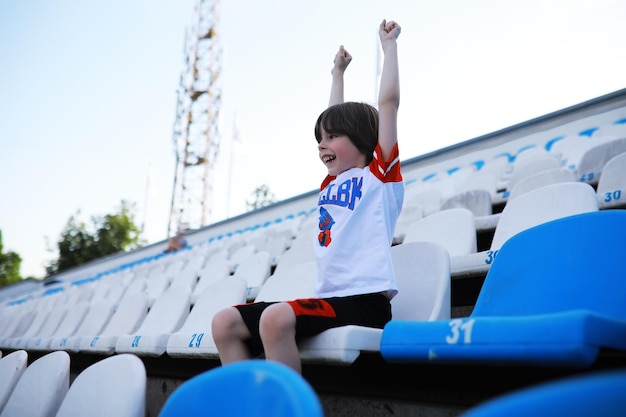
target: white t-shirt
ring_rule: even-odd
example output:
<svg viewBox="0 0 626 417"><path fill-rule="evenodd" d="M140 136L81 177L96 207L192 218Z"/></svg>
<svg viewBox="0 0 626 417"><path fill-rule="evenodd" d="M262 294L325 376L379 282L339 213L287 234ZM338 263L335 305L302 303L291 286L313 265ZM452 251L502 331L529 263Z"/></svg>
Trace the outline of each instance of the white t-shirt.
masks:
<svg viewBox="0 0 626 417"><path fill-rule="evenodd" d="M396 222L402 207L404 195L404 187L401 174L398 147L394 146L391 161L387 163L379 159L380 149L377 144L372 162L366 168L352 168L336 176L327 176L321 186L318 201L319 228L317 238L314 243L317 260L318 274L316 286L316 296L322 298L373 293L388 291L391 298L397 294L397 287L390 252Z"/></svg>

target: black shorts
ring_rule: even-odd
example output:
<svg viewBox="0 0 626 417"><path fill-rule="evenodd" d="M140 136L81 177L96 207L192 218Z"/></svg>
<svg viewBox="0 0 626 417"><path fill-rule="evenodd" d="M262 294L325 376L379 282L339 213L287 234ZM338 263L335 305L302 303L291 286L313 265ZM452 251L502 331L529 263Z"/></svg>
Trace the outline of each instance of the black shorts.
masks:
<svg viewBox="0 0 626 417"><path fill-rule="evenodd" d="M357 325L376 328L383 328L386 323L391 320L391 305L387 297L379 293L343 297L298 299L286 302L290 304L296 316L296 341L302 338L316 335L328 329L346 325ZM252 357L257 357L263 353L263 347L259 332L259 323L262 312L270 305L277 302L257 302L234 306L240 313L252 337L246 341L249 350Z"/></svg>

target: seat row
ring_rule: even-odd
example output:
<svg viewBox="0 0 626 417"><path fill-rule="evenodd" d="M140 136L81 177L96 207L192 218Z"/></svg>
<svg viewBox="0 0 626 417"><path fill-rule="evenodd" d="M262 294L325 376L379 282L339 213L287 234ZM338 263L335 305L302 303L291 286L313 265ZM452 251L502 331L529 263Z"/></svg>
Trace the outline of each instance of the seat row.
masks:
<svg viewBox="0 0 626 417"><path fill-rule="evenodd" d="M23 350L16 350L0 358L0 417L75 417L90 416L145 417L147 380L146 369L141 359L134 355L127 354L114 356L100 360L81 371L70 384L70 357L67 352L57 351L46 354L29 362L29 353Z"/></svg>
<svg viewBox="0 0 626 417"><path fill-rule="evenodd" d="M445 247L438 243L421 241L408 242L391 247L400 292L392 301L393 320L383 329L348 326L328 330L314 337L301 341L300 350L303 362L316 363L351 364L363 353L379 353L389 362L415 361L478 360L512 362L518 361L555 366L588 366L595 361L601 347L626 351L626 309L621 299L625 285L620 275L624 269L622 237L626 229L626 210L617 209L576 213L541 223L514 234L502 244L488 271L473 310L467 317L450 318L451 259ZM132 353L141 356L162 356L197 358L219 358L211 333L211 319L219 309L247 301L248 286L243 278L233 275L217 281L207 288L192 306L190 299L191 290L185 285L170 286L150 307L146 294L138 292L123 298L108 320L96 304L85 311L69 306L67 317L70 323L81 319L82 332L45 338L36 334L27 346L29 350L60 350L106 354ZM273 301L309 297L314 294L315 262L302 262L273 274L260 289L254 300ZM4 347L15 348L18 337L2 340ZM57 317L56 313L42 310L50 318ZM63 329L65 321L55 326Z"/></svg>
<svg viewBox="0 0 626 417"><path fill-rule="evenodd" d="M299 374L278 362L251 360L228 365L206 371L186 381L169 396L157 417L176 417L184 415L205 415L263 417L270 415L276 417L323 417L325 413L324 405L313 387ZM461 417L481 417L572 416L621 417L626 407L626 369L619 369L557 379L503 394L478 404L462 412Z"/></svg>

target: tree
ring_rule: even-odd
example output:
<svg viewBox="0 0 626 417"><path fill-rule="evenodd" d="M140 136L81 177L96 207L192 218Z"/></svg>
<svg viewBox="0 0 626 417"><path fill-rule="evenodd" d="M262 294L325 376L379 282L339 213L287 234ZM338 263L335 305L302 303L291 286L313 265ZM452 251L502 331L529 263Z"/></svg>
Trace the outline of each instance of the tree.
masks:
<svg viewBox="0 0 626 417"><path fill-rule="evenodd" d="M276 202L276 198L267 185L263 184L263 185L257 187L252 194L254 197L254 201L250 202L251 201L246 200L247 211L251 211L268 205Z"/></svg>
<svg viewBox="0 0 626 417"><path fill-rule="evenodd" d="M0 231L0 287L10 285L21 280L21 277L19 272L22 259L18 253L10 251L4 254L4 250L1 229Z"/></svg>
<svg viewBox="0 0 626 417"><path fill-rule="evenodd" d="M122 200L118 214L110 214L99 217L91 216L92 230L88 230L87 225L79 221L80 209L75 215L71 216L63 230L57 243L57 247L59 256L57 260L53 260L46 268L47 275L52 275L102 257L137 248L145 243L141 237L141 229L135 223L134 204Z"/></svg>

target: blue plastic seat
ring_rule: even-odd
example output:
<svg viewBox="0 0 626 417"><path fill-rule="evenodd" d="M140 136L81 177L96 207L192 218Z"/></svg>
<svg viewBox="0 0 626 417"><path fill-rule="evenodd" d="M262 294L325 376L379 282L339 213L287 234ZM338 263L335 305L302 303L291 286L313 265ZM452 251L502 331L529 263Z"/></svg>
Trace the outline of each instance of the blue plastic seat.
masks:
<svg viewBox="0 0 626 417"><path fill-rule="evenodd" d="M250 417L324 417L321 404L314 390L302 376L290 368L277 362L254 359L226 365L206 371L186 381L170 395L159 413L159 417L200 416L207 415L225 417L245 416Z"/></svg>
<svg viewBox="0 0 626 417"><path fill-rule="evenodd" d="M568 367L587 367L594 363L602 348L626 350L626 304L623 297L626 292L624 238L626 231L626 210L606 210L575 215L551 221L519 233L504 243L486 277L472 313L468 317L426 322L393 320L384 327L381 343L381 354L387 362L401 362L523 364Z"/></svg>
<svg viewBox="0 0 626 417"><path fill-rule="evenodd" d="M620 417L624 415L626 410L626 369L618 369L551 381L503 395L478 405L465 412L461 417L525 417L529 416L540 417L566 416L571 417Z"/></svg>

